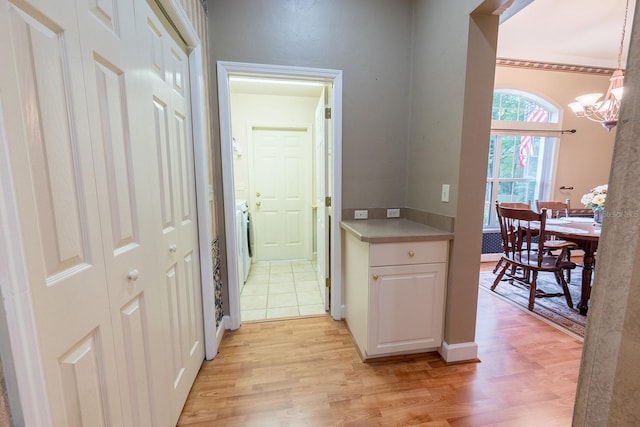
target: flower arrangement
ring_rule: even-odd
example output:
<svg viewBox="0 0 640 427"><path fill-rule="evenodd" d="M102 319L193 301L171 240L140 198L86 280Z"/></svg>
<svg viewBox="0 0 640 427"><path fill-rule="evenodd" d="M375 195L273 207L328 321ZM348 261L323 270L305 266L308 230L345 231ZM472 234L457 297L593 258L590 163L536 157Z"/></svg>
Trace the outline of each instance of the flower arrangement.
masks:
<svg viewBox="0 0 640 427"><path fill-rule="evenodd" d="M586 194L582 195L581 202L585 207L590 209L595 212L604 209L607 193L608 185L604 184L596 187L592 189Z"/></svg>

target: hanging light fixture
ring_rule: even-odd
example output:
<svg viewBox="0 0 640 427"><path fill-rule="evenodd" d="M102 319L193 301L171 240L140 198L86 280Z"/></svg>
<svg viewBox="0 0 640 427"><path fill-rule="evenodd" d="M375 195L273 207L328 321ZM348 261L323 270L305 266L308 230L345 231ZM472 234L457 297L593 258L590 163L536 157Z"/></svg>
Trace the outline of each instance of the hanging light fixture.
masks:
<svg viewBox="0 0 640 427"><path fill-rule="evenodd" d="M576 101L568 104L577 117L585 117L593 121L598 122L609 131L617 125L620 105L623 89L624 75L622 70L621 63L626 26L629 0L626 2L623 26L617 61L617 68L612 74L607 92L603 99L601 93L591 93L576 97Z"/></svg>

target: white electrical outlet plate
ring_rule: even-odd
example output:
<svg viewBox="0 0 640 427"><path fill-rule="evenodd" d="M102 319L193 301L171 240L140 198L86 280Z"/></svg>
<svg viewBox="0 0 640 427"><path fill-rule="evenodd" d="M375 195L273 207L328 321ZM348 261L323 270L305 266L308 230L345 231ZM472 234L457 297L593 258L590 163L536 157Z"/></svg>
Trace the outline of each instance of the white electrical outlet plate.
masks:
<svg viewBox="0 0 640 427"><path fill-rule="evenodd" d="M354 215L354 219L368 219L368 210L355 210Z"/></svg>
<svg viewBox="0 0 640 427"><path fill-rule="evenodd" d="M386 213L387 218L398 218L400 215L400 209L394 208L396 209L387 209L387 215Z"/></svg>
<svg viewBox="0 0 640 427"><path fill-rule="evenodd" d="M443 184L442 187L442 192L441 201L444 202L449 202L449 194L450 186L447 184Z"/></svg>

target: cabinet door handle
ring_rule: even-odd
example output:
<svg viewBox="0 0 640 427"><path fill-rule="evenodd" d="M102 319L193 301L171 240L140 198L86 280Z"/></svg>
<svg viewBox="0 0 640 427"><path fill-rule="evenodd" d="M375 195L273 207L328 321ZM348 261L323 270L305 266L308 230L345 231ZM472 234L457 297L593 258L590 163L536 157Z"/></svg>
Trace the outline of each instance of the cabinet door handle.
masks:
<svg viewBox="0 0 640 427"><path fill-rule="evenodd" d="M259 201L258 201L256 202L256 206L259 206L257 207L261 206L261 202Z"/></svg>
<svg viewBox="0 0 640 427"><path fill-rule="evenodd" d="M412 251L409 251L408 254L411 258L412 257L416 254Z"/></svg>
<svg viewBox="0 0 640 427"><path fill-rule="evenodd" d="M378 280L379 276L376 274L374 274L373 277L374 280Z"/></svg>

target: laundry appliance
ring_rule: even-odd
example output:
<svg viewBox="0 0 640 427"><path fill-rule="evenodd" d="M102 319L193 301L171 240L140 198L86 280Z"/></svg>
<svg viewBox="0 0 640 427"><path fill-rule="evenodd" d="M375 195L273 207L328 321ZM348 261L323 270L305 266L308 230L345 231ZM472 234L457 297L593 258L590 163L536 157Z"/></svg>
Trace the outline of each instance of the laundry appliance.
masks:
<svg viewBox="0 0 640 427"><path fill-rule="evenodd" d="M250 230L250 220L247 202L248 201L240 199L236 201L236 225L237 241L236 241L238 261L238 275L242 284L245 283L248 278L251 265L250 246L249 236Z"/></svg>

